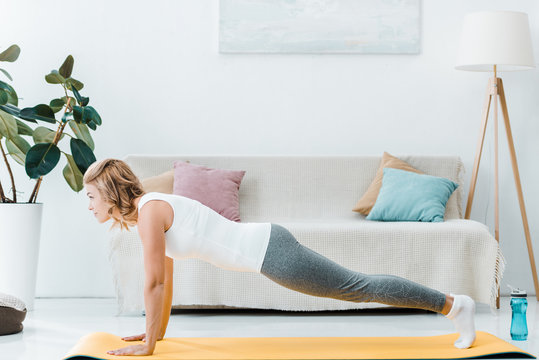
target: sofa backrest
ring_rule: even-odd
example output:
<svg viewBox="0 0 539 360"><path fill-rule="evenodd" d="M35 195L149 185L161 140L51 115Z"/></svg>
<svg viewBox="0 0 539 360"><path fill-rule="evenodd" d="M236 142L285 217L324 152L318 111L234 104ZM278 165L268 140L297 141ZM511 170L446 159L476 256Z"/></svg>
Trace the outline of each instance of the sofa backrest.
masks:
<svg viewBox="0 0 539 360"><path fill-rule="evenodd" d="M280 155L160 155L130 154L123 158L141 180L173 169L174 161L180 160L215 168L247 171L239 188L241 222L264 222L326 220L345 220L362 219L366 217L351 210L367 189L374 178L380 164L381 156L331 155L290 156ZM460 185L451 196L446 207L445 219L463 218L462 203L464 166L459 156L394 155L419 170L430 175L448 178Z"/></svg>

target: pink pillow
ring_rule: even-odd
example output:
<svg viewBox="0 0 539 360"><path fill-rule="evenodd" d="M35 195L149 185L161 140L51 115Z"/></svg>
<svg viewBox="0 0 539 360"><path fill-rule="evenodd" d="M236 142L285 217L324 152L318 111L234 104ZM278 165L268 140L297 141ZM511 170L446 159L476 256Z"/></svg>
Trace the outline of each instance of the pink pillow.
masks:
<svg viewBox="0 0 539 360"><path fill-rule="evenodd" d="M189 163L182 161L174 161L174 171L173 194L184 196L196 200L209 207L221 215L235 222L240 222L239 201L239 190L240 184L246 172L241 170L235 170L215 169L200 165Z"/></svg>

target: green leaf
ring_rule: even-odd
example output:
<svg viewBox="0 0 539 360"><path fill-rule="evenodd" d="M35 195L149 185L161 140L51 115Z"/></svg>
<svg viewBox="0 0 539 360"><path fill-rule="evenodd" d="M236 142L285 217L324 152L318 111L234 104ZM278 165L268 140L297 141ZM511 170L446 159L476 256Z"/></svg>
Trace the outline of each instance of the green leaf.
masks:
<svg viewBox="0 0 539 360"><path fill-rule="evenodd" d="M83 116L84 108L80 106L74 106L73 109L73 116L75 121L79 123L82 121Z"/></svg>
<svg viewBox="0 0 539 360"><path fill-rule="evenodd" d="M52 72L45 76L45 78L46 82L52 84L57 84L66 83L66 79L56 70L52 70L50 71Z"/></svg>
<svg viewBox="0 0 539 360"><path fill-rule="evenodd" d="M102 123L101 117L100 116L95 109L91 106L86 106L85 108L86 110L90 110L91 114L91 121L92 121L97 125L101 125Z"/></svg>
<svg viewBox="0 0 539 360"><path fill-rule="evenodd" d="M61 99L55 99L51 100L49 105L55 114L56 113L61 110L64 106L65 104L63 100Z"/></svg>
<svg viewBox="0 0 539 360"><path fill-rule="evenodd" d="M11 156L15 161L24 166L25 165L26 155L31 146L25 139L19 136L14 137L6 140L6 146Z"/></svg>
<svg viewBox="0 0 539 360"><path fill-rule="evenodd" d="M15 119L17 124L18 130L18 134L21 135L27 135L32 136L33 134L33 129L21 121L17 119Z"/></svg>
<svg viewBox="0 0 539 360"><path fill-rule="evenodd" d="M96 124L92 121L91 121L86 124L89 128L90 128L95 131L96 129Z"/></svg>
<svg viewBox="0 0 539 360"><path fill-rule="evenodd" d="M9 93L9 98L8 103L14 105L14 106L18 106L18 96L14 89L11 86L11 89Z"/></svg>
<svg viewBox="0 0 539 360"><path fill-rule="evenodd" d="M18 97L13 87L12 87L8 84L4 82L0 81L0 89L2 89L8 92L9 98L8 103L12 104L15 106L19 105L18 104Z"/></svg>
<svg viewBox="0 0 539 360"><path fill-rule="evenodd" d="M71 90L73 91L74 95L78 102L80 106L85 106L88 104L89 100L89 98L87 97L82 97L79 92L78 92L76 88L73 87Z"/></svg>
<svg viewBox="0 0 539 360"><path fill-rule="evenodd" d="M14 81L13 80L11 76L6 70L2 69L0 69L1 73L2 71L10 81Z"/></svg>
<svg viewBox="0 0 539 360"><path fill-rule="evenodd" d="M73 88L71 89L75 97L79 103L80 103L82 99L80 94L77 90L76 88Z"/></svg>
<svg viewBox="0 0 539 360"><path fill-rule="evenodd" d="M56 134L56 132L52 130L42 126L38 126L34 131L33 134L34 143L53 143L54 138ZM60 140L66 135L62 133Z"/></svg>
<svg viewBox="0 0 539 360"><path fill-rule="evenodd" d="M12 115L1 110L0 111L0 134L8 139L15 137L17 134L18 129L16 120Z"/></svg>
<svg viewBox="0 0 539 360"><path fill-rule="evenodd" d="M91 121L93 121L94 114L95 112L91 106L86 106L88 107L83 107L84 111L83 112L82 122L86 124L87 123Z"/></svg>
<svg viewBox="0 0 539 360"><path fill-rule="evenodd" d="M44 104L40 104L30 108L23 108L20 112L19 117L26 120L30 119L35 120L39 120L44 121L50 123L54 123L56 122L53 111L48 105Z"/></svg>
<svg viewBox="0 0 539 360"><path fill-rule="evenodd" d="M15 44L13 45L12 45L7 49L1 53L0 54L0 61L13 62L17 59L20 53L20 47Z"/></svg>
<svg viewBox="0 0 539 360"><path fill-rule="evenodd" d="M10 91L10 87L7 83L0 81L0 89L2 89L9 92Z"/></svg>
<svg viewBox="0 0 539 360"><path fill-rule="evenodd" d="M66 85L69 90L71 90L74 88L79 91L83 88L84 84L79 81L71 77L66 79Z"/></svg>
<svg viewBox="0 0 539 360"><path fill-rule="evenodd" d="M74 191L78 192L83 189L83 175L78 168L72 156L64 153L66 157L68 162L66 166L64 167L63 171L63 175L66 180L70 186Z"/></svg>
<svg viewBox="0 0 539 360"><path fill-rule="evenodd" d="M68 55L65 60L64 62L59 69L59 73L65 78L69 78L71 75L73 67L74 61L73 57L70 55Z"/></svg>
<svg viewBox="0 0 539 360"><path fill-rule="evenodd" d="M19 109L15 106L12 105L8 103L9 104L1 105L0 106L0 110L6 111L5 112L17 117L20 117L20 109ZM33 120L27 120L27 121L35 123L37 123L37 121Z"/></svg>
<svg viewBox="0 0 539 360"><path fill-rule="evenodd" d="M87 123L90 119L91 121L91 110L88 110L87 107L75 106L73 108L73 115L76 122L78 122Z"/></svg>
<svg viewBox="0 0 539 360"><path fill-rule="evenodd" d="M7 92L4 90L0 90L0 105L4 105L7 104L8 100L9 97Z"/></svg>
<svg viewBox="0 0 539 360"><path fill-rule="evenodd" d="M74 118L76 122L81 123L87 124L92 121L94 124L101 125L102 122L100 117L96 110L91 106L82 107L80 106L75 106L73 109Z"/></svg>
<svg viewBox="0 0 539 360"><path fill-rule="evenodd" d="M68 122L73 132L76 136L77 138L82 140L89 146L92 151L95 149L95 145L87 126L87 125L70 120L69 122Z"/></svg>
<svg viewBox="0 0 539 360"><path fill-rule="evenodd" d="M92 163L96 161L95 156L90 148L84 141L79 139L71 138L70 143L71 152L75 161L78 167L82 174L84 174L88 168Z"/></svg>
<svg viewBox="0 0 539 360"><path fill-rule="evenodd" d="M40 143L31 147L28 151L26 155L25 169L27 174L30 178L35 179L47 174L56 166L59 160L61 152L56 145L48 143Z"/></svg>

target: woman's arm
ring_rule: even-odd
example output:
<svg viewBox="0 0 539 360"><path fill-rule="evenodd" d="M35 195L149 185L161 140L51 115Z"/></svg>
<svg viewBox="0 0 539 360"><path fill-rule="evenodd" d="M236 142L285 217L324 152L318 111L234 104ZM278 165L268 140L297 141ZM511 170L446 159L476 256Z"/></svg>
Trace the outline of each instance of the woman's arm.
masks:
<svg viewBox="0 0 539 360"><path fill-rule="evenodd" d="M161 322L164 305L165 281L165 247L164 220L158 211L152 211L155 205L151 202L141 208L137 225L143 246L144 263L145 273L144 295L146 312L146 345L153 351L157 340L161 331Z"/></svg>
<svg viewBox="0 0 539 360"><path fill-rule="evenodd" d="M161 327L165 296L165 236L164 232L165 222L164 218L159 210L157 202L150 201L145 206L141 207L137 223L138 231L143 244L144 267L145 273L144 294L146 314L146 339L145 344L135 345L108 352L116 355L152 355L155 348L157 340L161 332Z"/></svg>
<svg viewBox="0 0 539 360"><path fill-rule="evenodd" d="M163 314L162 312L161 320L160 339L163 339L165 335L171 311L171 307L173 294L173 259L167 256L165 259L165 274L164 295Z"/></svg>
<svg viewBox="0 0 539 360"><path fill-rule="evenodd" d="M146 306L146 345L148 346L150 353L153 353L155 346L160 334L161 314L163 306L164 290L164 284L153 285L145 286L144 297Z"/></svg>
<svg viewBox="0 0 539 360"><path fill-rule="evenodd" d="M158 340L162 340L164 338L166 331L171 311L171 307L173 295L173 259L166 256L165 263L165 273L164 296L164 301L163 310L161 318L161 325ZM125 337L121 340L130 341L145 341L146 335L145 333L138 335Z"/></svg>

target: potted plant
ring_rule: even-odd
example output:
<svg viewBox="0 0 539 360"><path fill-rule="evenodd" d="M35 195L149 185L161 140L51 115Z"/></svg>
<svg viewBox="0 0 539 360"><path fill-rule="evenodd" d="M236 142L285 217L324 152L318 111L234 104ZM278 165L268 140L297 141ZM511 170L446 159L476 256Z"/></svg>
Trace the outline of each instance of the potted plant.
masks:
<svg viewBox="0 0 539 360"><path fill-rule="evenodd" d="M63 89L62 96L51 100L49 104L41 104L31 107L19 108L17 94L14 88L4 81L0 81L0 169L4 164L10 179L11 189L7 188L0 178L0 289L4 292L18 297L26 303L28 311L33 309L37 271L43 204L36 201L43 178L55 168L63 153L67 163L63 169L63 176L72 190L78 192L83 189L82 179L86 170L96 159L94 153L94 143L89 129L94 130L102 123L99 114L92 106L88 106L89 98L81 96L82 83L71 76L74 62L73 56L69 55L58 70L53 70L44 77L47 83L60 85ZM8 157L24 167L29 178L36 180L32 193L26 202L17 197L16 186L11 166ZM20 54L20 47L13 45L0 54L0 61L14 62ZM59 146L66 134L69 138L69 151L62 151ZM5 70L0 68L1 72L12 82L11 75ZM68 124L74 136L64 131ZM60 121L55 117L58 112L62 113ZM55 125L55 129L48 128L45 124ZM26 123L40 125L33 128ZM32 146L25 137L32 141Z"/></svg>

